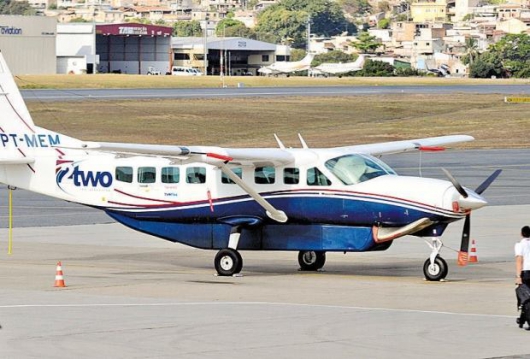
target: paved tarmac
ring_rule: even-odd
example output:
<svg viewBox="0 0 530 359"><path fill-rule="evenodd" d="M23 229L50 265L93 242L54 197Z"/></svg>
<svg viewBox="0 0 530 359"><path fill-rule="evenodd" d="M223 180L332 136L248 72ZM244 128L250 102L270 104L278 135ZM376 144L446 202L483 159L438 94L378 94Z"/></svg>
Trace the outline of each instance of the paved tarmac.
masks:
<svg viewBox="0 0 530 359"><path fill-rule="evenodd" d="M13 255L7 256L7 229L0 230L0 358L202 358L392 358L485 358L530 355L529 332L518 328L515 321L513 245L518 238L521 225L530 222L530 205L487 207L473 214L472 238L476 240L478 263L463 267L456 266L455 261L462 223L455 224L446 231L442 255L451 265L447 282L425 282L422 277L422 266L430 251L420 238L408 237L398 241L386 252L347 254L330 253L324 272L314 273L298 272L295 252L242 252L245 263L241 277L218 277L214 275L212 251L202 251L152 238L116 224L29 228L17 228L14 232ZM62 261L67 288L54 288L55 263Z"/></svg>
<svg viewBox="0 0 530 359"><path fill-rule="evenodd" d="M22 90L21 92L25 100L34 101L74 101L121 99L204 98L266 97L291 96L344 96L390 94L452 94L461 93L519 95L528 95L530 91L530 85L490 85L450 85L428 86L344 86L300 87L261 87L221 88L171 88L149 89L73 89L57 90L53 89L35 90Z"/></svg>

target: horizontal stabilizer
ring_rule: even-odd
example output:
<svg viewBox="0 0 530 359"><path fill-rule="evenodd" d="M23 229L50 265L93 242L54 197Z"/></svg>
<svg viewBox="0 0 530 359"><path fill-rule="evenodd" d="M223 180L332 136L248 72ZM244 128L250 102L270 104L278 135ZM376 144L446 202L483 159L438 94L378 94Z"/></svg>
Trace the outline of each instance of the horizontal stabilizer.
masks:
<svg viewBox="0 0 530 359"><path fill-rule="evenodd" d="M376 243L380 243L392 240L400 237L418 232L429 226L433 224L434 222L427 218L422 218L418 220L407 225L400 227L383 227L373 226L373 238Z"/></svg>

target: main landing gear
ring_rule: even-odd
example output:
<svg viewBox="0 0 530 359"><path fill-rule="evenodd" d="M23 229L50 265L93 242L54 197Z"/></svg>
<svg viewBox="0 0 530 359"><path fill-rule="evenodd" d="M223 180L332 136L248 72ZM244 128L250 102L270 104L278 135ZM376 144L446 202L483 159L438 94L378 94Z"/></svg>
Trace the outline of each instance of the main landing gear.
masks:
<svg viewBox="0 0 530 359"><path fill-rule="evenodd" d="M305 271L316 271L320 269L324 266L326 259L326 253L322 251L300 251L298 257L298 261L300 266L300 270Z"/></svg>
<svg viewBox="0 0 530 359"><path fill-rule="evenodd" d="M237 250L239 239L241 235L240 228L239 230L239 226L233 227L229 237L228 248L222 249L216 254L214 261L214 265L217 272L219 276L232 276L241 272L243 265L243 260L241 255Z"/></svg>
<svg viewBox="0 0 530 359"><path fill-rule="evenodd" d="M240 273L242 269L243 265L243 261L242 257L238 251L234 249L230 248L226 248L219 251L215 257L214 264L218 275L223 276L231 276Z"/></svg>
<svg viewBox="0 0 530 359"><path fill-rule="evenodd" d="M431 239L431 243L427 242L427 244L431 247L432 251L430 257L424 262L423 270L426 280L433 281L440 281L446 278L448 271L448 267L447 263L443 258L438 255L443 245L441 241L438 237L434 237Z"/></svg>

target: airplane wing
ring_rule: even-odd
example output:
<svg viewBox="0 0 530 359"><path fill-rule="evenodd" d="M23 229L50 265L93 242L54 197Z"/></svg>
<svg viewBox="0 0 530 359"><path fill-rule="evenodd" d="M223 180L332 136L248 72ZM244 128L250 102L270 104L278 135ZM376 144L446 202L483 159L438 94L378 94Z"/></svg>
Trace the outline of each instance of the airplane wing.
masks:
<svg viewBox="0 0 530 359"><path fill-rule="evenodd" d="M225 148L214 146L182 146L146 144L96 142L87 142L79 149L92 150L97 150L125 155L157 156L177 159L183 162L203 162L216 165L220 162L229 162L233 164L248 165L278 165L292 163L295 159L293 152L280 148ZM475 140L472 136L464 135L451 135L445 136L389 142L330 148L330 150L348 153L364 153L374 155L392 154L420 150L442 150L441 146Z"/></svg>
<svg viewBox="0 0 530 359"><path fill-rule="evenodd" d="M443 150L439 146L457 143L472 141L475 139L471 136L465 135L450 135L448 136L433 137L427 138L397 141L360 145L341 147L337 148L337 150L341 150L345 152L356 152L369 154L377 156L377 155L392 154L420 150Z"/></svg>
<svg viewBox="0 0 530 359"><path fill-rule="evenodd" d="M158 156L177 159L183 162L203 162L216 165L217 164L228 161L232 164L251 165L259 166L270 165L277 165L291 163L295 159L292 153L280 148L235 148L235 149L212 146L181 146L146 144L120 143L98 142L86 142L81 149L92 150L96 150L124 155Z"/></svg>

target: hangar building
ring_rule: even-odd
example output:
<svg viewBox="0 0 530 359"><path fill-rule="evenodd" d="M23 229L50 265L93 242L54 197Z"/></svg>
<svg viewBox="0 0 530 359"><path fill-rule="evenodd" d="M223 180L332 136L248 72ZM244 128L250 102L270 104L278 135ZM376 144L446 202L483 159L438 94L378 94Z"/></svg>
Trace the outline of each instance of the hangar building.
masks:
<svg viewBox="0 0 530 359"><path fill-rule="evenodd" d="M90 23L70 23L60 24L57 24L57 74L74 74L93 73L95 67L99 62L99 57L94 54L95 43L94 32L94 24Z"/></svg>
<svg viewBox="0 0 530 359"><path fill-rule="evenodd" d="M56 73L56 32L57 22L56 18L39 16L20 16L0 15L0 50L5 58L10 69L13 74L52 74Z"/></svg>
<svg viewBox="0 0 530 359"><path fill-rule="evenodd" d="M250 73L256 75L257 71L260 67L269 65L276 61L289 61L290 53L290 48L287 46L273 44L255 40L239 37L228 37L224 38L216 37L203 38L199 37L174 37L171 42L171 46L173 54L172 61L172 65L179 66L193 67L203 72L206 66L208 75L218 75L222 72L227 75L242 75ZM204 55L206 51L206 64L204 61Z"/></svg>
<svg viewBox="0 0 530 359"><path fill-rule="evenodd" d="M150 68L165 73L169 71L172 27L139 24L131 23L124 23L121 24L96 25L96 51L99 56L99 63L98 72L111 73L110 72L132 74L147 74Z"/></svg>

